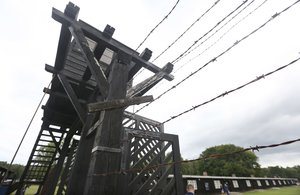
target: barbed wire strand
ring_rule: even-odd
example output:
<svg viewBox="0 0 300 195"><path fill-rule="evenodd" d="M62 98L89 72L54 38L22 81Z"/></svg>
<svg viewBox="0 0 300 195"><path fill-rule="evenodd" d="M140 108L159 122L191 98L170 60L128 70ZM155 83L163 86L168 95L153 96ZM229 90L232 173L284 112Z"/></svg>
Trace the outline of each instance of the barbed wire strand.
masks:
<svg viewBox="0 0 300 195"><path fill-rule="evenodd" d="M263 145L259 146L257 145L253 147L250 146L250 147L239 150L234 151L220 154L214 154L197 158L196 159L186 160L175 161L171 162L158 164L150 166L143 168L138 168L116 171L104 173L94 174L94 176L104 176L115 175L131 173L141 173L150 170L161 168L161 167L172 166L176 164L181 164L211 159L220 158L234 155L246 152L247 151L252 151L252 152L261 150L262 149L279 147L280 146L288 145L300 141L300 137L299 139L296 139L287 141L280 143L267 145Z"/></svg>
<svg viewBox="0 0 300 195"><path fill-rule="evenodd" d="M8 177L8 174L14 161L17 154L18 153L21 146L28 132L29 128L30 128L33 121L42 103L45 97L46 93L45 91L43 94L43 95L40 100L37 107L36 108L30 120L28 125L27 126L19 144L9 165L0 184L4 182L3 181ZM54 77L53 77L48 85L48 89L49 88L52 82Z"/></svg>
<svg viewBox="0 0 300 195"><path fill-rule="evenodd" d="M190 46L182 53L171 62L173 64L175 64L178 60L179 59L186 53L195 45L203 38L211 32L217 27L224 21L234 13L245 4L248 0L243 1L241 4L240 4L232 11L222 19L218 22L216 23L214 27L213 27L199 38Z"/></svg>
<svg viewBox="0 0 300 195"><path fill-rule="evenodd" d="M197 58L208 50L215 45L226 35L240 23L243 21L252 14L269 0L265 0L265 1L258 5L257 7L247 14L247 15L237 22L232 26L224 33L212 44L199 54L196 56L192 58L176 69L173 73L174 74ZM153 90L151 91L155 90L161 86L165 83L165 79L158 84L158 85L151 89Z"/></svg>
<svg viewBox="0 0 300 195"><path fill-rule="evenodd" d="M194 75L207 66L211 63L216 61L219 58L228 52L233 48L243 41L264 27L274 19L281 15L281 14L285 12L295 5L300 2L300 0L297 0L292 4L281 11L277 13L274 14L271 18L254 30L239 40L238 40L229 47L222 52L218 55L207 62L202 66L195 71L191 73L186 77L162 93L158 96L151 102L148 103L139 109L134 113L136 113L140 111L154 102L159 99L166 94L187 80Z"/></svg>
<svg viewBox="0 0 300 195"><path fill-rule="evenodd" d="M268 0L265 0L254 9L245 16L240 20L237 22L232 26L223 34L218 38L215 42L205 49L200 53L194 57L192 58L182 65L180 67L173 72L175 73L179 71L179 70L200 56L215 45L220 41L233 29L239 24L249 17L252 14L265 4Z"/></svg>
<svg viewBox="0 0 300 195"><path fill-rule="evenodd" d="M218 0L209 8L199 17L185 30L182 34L178 37L164 50L152 61L152 63L154 62L160 57L168 50L180 39L197 23L198 22L210 11L221 1L219 0Z"/></svg>
<svg viewBox="0 0 300 195"><path fill-rule="evenodd" d="M239 15L255 1L256 0L252 0L251 2L244 7L232 17L225 23L219 28L216 30L209 36L204 40L197 45L193 48L191 49L187 52L180 58L176 61L173 63L177 63L185 57L194 51L198 48L205 43L216 34L226 26L234 19Z"/></svg>
<svg viewBox="0 0 300 195"><path fill-rule="evenodd" d="M161 23L168 18L168 17L173 11L177 6L180 0L177 0L177 2L175 4L166 16L152 29L144 39L139 45L136 49L136 51L141 47L148 38ZM129 82L132 82L133 80L134 79L144 71L146 69L142 69L138 71Z"/></svg>
<svg viewBox="0 0 300 195"><path fill-rule="evenodd" d="M137 50L140 48L149 37L157 28L161 23L162 25L162 22L166 20L173 11L177 6L180 0L177 0L175 4L166 16L152 29L144 39L139 45L136 49Z"/></svg>
<svg viewBox="0 0 300 195"><path fill-rule="evenodd" d="M187 65L200 56L215 45L223 38L233 29L240 23L250 16L252 14L268 1L269 0L265 0L254 9L245 16L240 20L237 22L232 26L215 41L215 42L205 49L200 53L194 57L190 59L182 65L176 69L173 73L175 74L176 73L181 69ZM160 82L156 87L152 89L152 91L155 90L161 86L165 83L165 80L164 80Z"/></svg>
<svg viewBox="0 0 300 195"><path fill-rule="evenodd" d="M298 58L285 65L280 67L275 70L262 75L257 77L254 79L246 83L228 91L226 91L223 93L209 100L195 106L176 115L171 117L170 119L166 120L160 124L164 124L171 121L180 116L185 114L198 108L214 101L218 99L243 88L258 81L279 71L295 63L300 60L300 57L298 57Z"/></svg>

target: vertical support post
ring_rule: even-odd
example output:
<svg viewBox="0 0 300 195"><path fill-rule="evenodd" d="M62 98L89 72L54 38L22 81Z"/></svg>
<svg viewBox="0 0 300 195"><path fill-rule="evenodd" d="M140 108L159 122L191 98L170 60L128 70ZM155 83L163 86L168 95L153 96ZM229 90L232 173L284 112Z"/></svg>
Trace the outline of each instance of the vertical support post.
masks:
<svg viewBox="0 0 300 195"><path fill-rule="evenodd" d="M102 112L100 117L103 117L103 122L98 128L95 137L94 146L93 146L87 180L85 186L85 190L84 194L92 195L97 194L106 194L115 195L120 194L118 186L120 179L119 175L114 175L102 176L98 174L116 171L120 170L121 159L120 147L122 123L124 108L116 109ZM109 100L125 98L128 78L128 68L132 57L124 53L119 52L116 59L114 61L109 77L109 90L107 99Z"/></svg>
<svg viewBox="0 0 300 195"><path fill-rule="evenodd" d="M174 166L174 170L175 184L176 190L175 190L177 195L180 195L184 193L183 185L182 180L181 169L181 165L177 163L175 163ZM179 162L181 160L180 157L180 152L178 136L176 135L174 135L172 142L173 158L174 162Z"/></svg>
<svg viewBox="0 0 300 195"><path fill-rule="evenodd" d="M86 136L90 127L93 126L93 122L95 117L95 114L87 114L87 118L82 130L81 137L76 154L74 165L70 176L70 180L69 180L66 194L71 195L79 195L83 194L84 189L83 186L86 180L89 165L90 161L90 153L92 149L94 138L93 136L92 136L88 138Z"/></svg>
<svg viewBox="0 0 300 195"><path fill-rule="evenodd" d="M78 144L78 141L73 139L71 147L70 147L68 156L67 160L65 164L64 170L62 174L59 186L57 191L57 195L62 195L65 193L63 193L66 183L67 182L71 167L71 165L74 155L76 149Z"/></svg>

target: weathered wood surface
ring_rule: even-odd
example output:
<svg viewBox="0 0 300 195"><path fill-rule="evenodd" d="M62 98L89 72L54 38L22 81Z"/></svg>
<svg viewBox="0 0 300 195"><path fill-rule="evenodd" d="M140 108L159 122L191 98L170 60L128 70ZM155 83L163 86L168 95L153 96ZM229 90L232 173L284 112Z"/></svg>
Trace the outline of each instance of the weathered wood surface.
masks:
<svg viewBox="0 0 300 195"><path fill-rule="evenodd" d="M68 81L64 75L58 74L58 77L61 82L62 86L64 87L65 91L68 96L78 115L83 124L85 121L85 112L83 108L79 102L77 97L73 89Z"/></svg>
<svg viewBox="0 0 300 195"><path fill-rule="evenodd" d="M126 107L132 105L137 105L139 104L153 101L153 96L146 96L142 97L137 97L122 99L117 99L104 102L100 102L88 104L88 112L95 112L105 110L109 110L113 109Z"/></svg>
<svg viewBox="0 0 300 195"><path fill-rule="evenodd" d="M96 174L110 172L119 170L121 161L121 153L112 153L104 151L97 151L92 152L87 180L85 186L85 194L89 195L100 194L109 194L113 195L122 194L121 189L117 187L120 182L120 177L117 175L112 175L108 177L100 176ZM118 108L120 109L115 109L101 112L99 120L103 122L99 126L95 135L95 139L93 148L97 148L99 146L116 148L120 148L120 143L122 128L122 123L124 108ZM121 52L119 52L116 60L114 60L109 78L110 87L108 96L107 100L121 99L125 98L126 94L127 83L128 77L128 67L131 61L131 57Z"/></svg>
<svg viewBox="0 0 300 195"><path fill-rule="evenodd" d="M163 67L162 71L159 72L152 76L148 78L136 85L127 90L127 97L141 96L151 89L153 87L163 79L165 75L170 74L173 69L173 64L169 63L167 65Z"/></svg>
<svg viewBox="0 0 300 195"><path fill-rule="evenodd" d="M82 51L84 57L88 65L91 72L94 76L100 90L101 94L105 97L107 96L108 90L108 82L101 67L98 62L95 58L93 53L90 49L87 41L81 29L77 25L73 25L69 27L69 29L70 31L76 41L76 42Z"/></svg>
<svg viewBox="0 0 300 195"><path fill-rule="evenodd" d="M94 40L99 43L101 43L110 49L116 52L121 51L127 54L132 56L132 61L141 66L153 72L154 73L160 72L161 68L158 67L152 63L147 61L147 60L142 59L137 52L123 44L112 38L108 38L100 31L86 23L80 20L77 22L71 18L66 16L60 11L54 8L52 10L52 18L61 23L67 25L71 25L76 28L81 28L84 34L85 35L93 40ZM165 74L164 78L170 81L174 79L174 76L170 74Z"/></svg>
<svg viewBox="0 0 300 195"><path fill-rule="evenodd" d="M56 60L55 61L55 67L57 70L61 70L64 66L64 62L67 54L68 49L68 45L71 40L71 34L68 29L68 26L63 24L61 28L60 36L58 44ZM75 5L71 3L69 4L68 4L64 12L64 14L72 20L76 20L79 12L79 7L75 6Z"/></svg>

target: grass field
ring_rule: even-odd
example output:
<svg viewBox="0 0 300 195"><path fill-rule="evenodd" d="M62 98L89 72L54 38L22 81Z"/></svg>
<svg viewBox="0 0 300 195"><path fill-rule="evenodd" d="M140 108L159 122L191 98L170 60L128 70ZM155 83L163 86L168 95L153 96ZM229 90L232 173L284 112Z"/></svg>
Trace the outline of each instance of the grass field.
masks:
<svg viewBox="0 0 300 195"><path fill-rule="evenodd" d="M264 190L256 190L248 192L243 193L243 195L300 195L300 186L294 186L290 187L275 188Z"/></svg>
<svg viewBox="0 0 300 195"><path fill-rule="evenodd" d="M26 189L25 195L34 195L36 192L38 188L38 186L36 185L31 185L30 187Z"/></svg>
<svg viewBox="0 0 300 195"><path fill-rule="evenodd" d="M30 187L26 189L25 195L34 195L36 192L38 188L38 185L31 185Z"/></svg>
<svg viewBox="0 0 300 195"><path fill-rule="evenodd" d="M300 186L293 186L291 187L273 188L272 189L260 190L256 190L242 193L238 193L238 194L247 195L300 195ZM35 185L31 185L26 191L25 195L34 195L34 194L37 190L37 186Z"/></svg>

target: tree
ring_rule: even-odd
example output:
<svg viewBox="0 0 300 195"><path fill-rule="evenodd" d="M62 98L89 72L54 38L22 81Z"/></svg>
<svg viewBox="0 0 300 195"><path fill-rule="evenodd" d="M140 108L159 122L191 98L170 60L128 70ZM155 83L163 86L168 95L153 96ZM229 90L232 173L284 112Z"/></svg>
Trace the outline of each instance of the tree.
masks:
<svg viewBox="0 0 300 195"><path fill-rule="evenodd" d="M246 176L257 175L260 169L260 165L257 162L257 157L252 151L248 151L233 155L229 155L224 157L198 161L184 165L182 169L184 174L188 174L201 175L206 172L210 175L226 176L230 176L234 174L237 176ZM226 145L221 145L208 148L200 154L200 158L207 157L211 155L218 154L223 154L241 150L244 148L229 144Z"/></svg>
<svg viewBox="0 0 300 195"><path fill-rule="evenodd" d="M16 179L19 179L21 176L24 169L24 165L18 164L12 164L10 168L10 171L14 172L16 175ZM0 161L0 167L2 167L8 169L9 165L6 161Z"/></svg>
<svg viewBox="0 0 300 195"><path fill-rule="evenodd" d="M275 177L292 178L296 178L300 179L300 167L298 164L297 166L283 168L283 167L276 166L272 166L265 168L263 168L262 167L260 176Z"/></svg>
<svg viewBox="0 0 300 195"><path fill-rule="evenodd" d="M260 167L260 166L257 162L257 157L254 153L250 151L244 152L219 158L205 160L198 163L198 168L200 172L206 172L210 175L231 176L233 173L237 176L247 176L256 175ZM222 145L211 147L205 150L199 157L206 157L215 154L221 154L230 153L235 151L239 151L243 149L242 147L239 147L232 144L228 144L226 145Z"/></svg>

